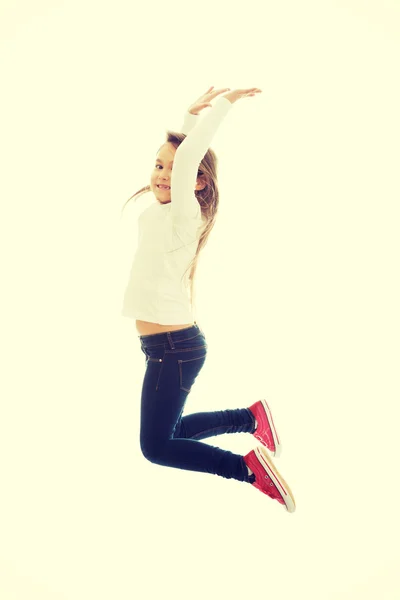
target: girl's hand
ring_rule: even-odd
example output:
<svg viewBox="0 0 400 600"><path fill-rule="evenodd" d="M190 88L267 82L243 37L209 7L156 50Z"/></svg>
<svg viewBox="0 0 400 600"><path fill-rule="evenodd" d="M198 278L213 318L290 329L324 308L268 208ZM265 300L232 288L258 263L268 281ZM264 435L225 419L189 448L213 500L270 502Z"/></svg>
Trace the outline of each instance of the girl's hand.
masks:
<svg viewBox="0 0 400 600"><path fill-rule="evenodd" d="M188 112L194 115L199 115L200 111L207 107L211 107L210 101L214 99L217 95L230 89L231 88L226 88L212 91L214 86L211 86L206 93L199 97L194 104L189 107Z"/></svg>
<svg viewBox="0 0 400 600"><path fill-rule="evenodd" d="M253 88L243 89L239 89L231 91L230 91L222 97L228 98L227 99L232 103L233 103L240 99L244 97L250 96L254 96L257 93L261 93L262 91L261 89L257 88Z"/></svg>

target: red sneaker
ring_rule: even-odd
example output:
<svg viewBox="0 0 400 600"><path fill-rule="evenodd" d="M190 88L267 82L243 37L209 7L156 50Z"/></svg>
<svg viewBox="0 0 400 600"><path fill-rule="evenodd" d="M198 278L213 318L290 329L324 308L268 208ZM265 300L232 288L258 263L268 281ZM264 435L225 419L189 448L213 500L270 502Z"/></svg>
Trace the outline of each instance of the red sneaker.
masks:
<svg viewBox="0 0 400 600"><path fill-rule="evenodd" d="M257 421L257 427L255 431L252 435L264 445L273 453L275 457L279 457L281 453L281 445L279 439L267 401L263 399L250 406L249 409L252 413Z"/></svg>
<svg viewBox="0 0 400 600"><path fill-rule="evenodd" d="M276 500L285 506L286 510L292 514L295 510L295 502L294 497L289 487L286 482L279 473L276 468L267 452L263 446L258 446L243 457L246 464L254 474L256 479L252 485L271 498Z"/></svg>

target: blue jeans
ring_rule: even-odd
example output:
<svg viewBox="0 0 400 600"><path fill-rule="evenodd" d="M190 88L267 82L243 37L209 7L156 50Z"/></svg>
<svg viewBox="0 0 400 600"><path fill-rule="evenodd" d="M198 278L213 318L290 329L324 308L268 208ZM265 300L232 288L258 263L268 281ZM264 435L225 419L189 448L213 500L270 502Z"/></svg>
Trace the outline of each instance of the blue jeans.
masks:
<svg viewBox="0 0 400 600"><path fill-rule="evenodd" d="M207 347L205 336L196 322L193 326L184 329L149 335L140 336L141 348L145 355L146 369L142 389L141 402L140 443L143 455L150 461L157 464L185 470L204 472L248 482L253 482L254 478L249 479L247 467L242 456L204 443L199 440L221 434L243 432L252 434L255 430L255 421L253 415L247 408L209 412L200 412L182 416L187 397L206 359Z"/></svg>

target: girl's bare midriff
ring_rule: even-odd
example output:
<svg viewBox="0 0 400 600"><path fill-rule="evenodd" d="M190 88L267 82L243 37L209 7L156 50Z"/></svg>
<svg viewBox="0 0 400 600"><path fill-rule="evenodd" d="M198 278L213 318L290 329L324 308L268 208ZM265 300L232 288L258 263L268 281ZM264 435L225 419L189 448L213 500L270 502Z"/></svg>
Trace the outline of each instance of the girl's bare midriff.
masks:
<svg viewBox="0 0 400 600"><path fill-rule="evenodd" d="M163 325L156 323L149 322L138 320L136 320L136 327L139 335L150 335L163 332L174 331L190 327L194 325L194 323L191 323L179 325Z"/></svg>

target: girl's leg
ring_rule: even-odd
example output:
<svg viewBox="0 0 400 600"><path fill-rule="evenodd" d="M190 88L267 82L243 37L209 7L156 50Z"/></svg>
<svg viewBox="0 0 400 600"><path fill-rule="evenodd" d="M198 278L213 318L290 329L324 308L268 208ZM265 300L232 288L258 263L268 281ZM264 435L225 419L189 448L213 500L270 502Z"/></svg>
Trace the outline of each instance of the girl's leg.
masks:
<svg viewBox="0 0 400 600"><path fill-rule="evenodd" d="M227 433L253 433L255 430L255 419L251 412L246 408L242 409L230 409L211 412L202 412L194 413L180 417L173 434L174 438L194 439L198 440Z"/></svg>
<svg viewBox="0 0 400 600"><path fill-rule="evenodd" d="M251 482L246 463L241 455L201 442L196 439L179 438L175 437L176 424L182 414L188 393L176 385L176 363L172 355L162 363L152 362L147 369L142 388L140 442L143 455L151 462L165 466L214 474L227 478L233 478L240 481ZM221 428L221 433L233 429L244 431L253 426L246 408L236 411L221 411L212 414L210 419L205 412L196 416L188 415L183 427L195 423L198 438L200 434L207 438L206 431L212 429L213 435ZM159 376L159 368L163 363L162 380ZM202 434L198 431L200 426Z"/></svg>
<svg viewBox="0 0 400 600"><path fill-rule="evenodd" d="M250 431L254 425L247 409L220 411L213 413L199 413L181 419L188 394L206 359L206 345L204 335L197 326L189 328L141 338L142 348L147 357L145 377L143 383L141 403L140 445L144 456L150 461L161 465L188 470L211 473L227 478L250 482L248 469L243 456L190 438L174 437L178 425L180 430L196 437L209 437L217 432Z"/></svg>

